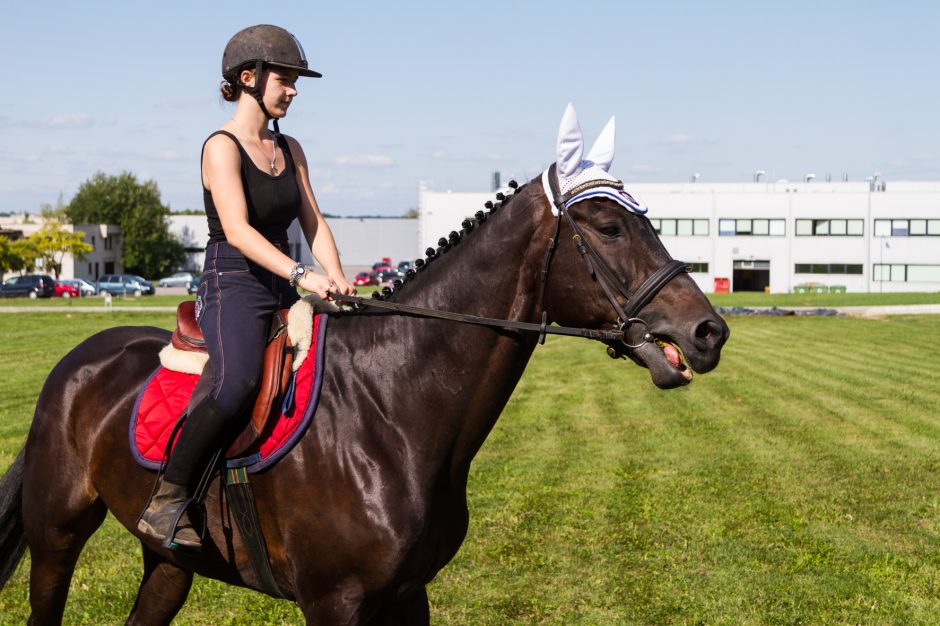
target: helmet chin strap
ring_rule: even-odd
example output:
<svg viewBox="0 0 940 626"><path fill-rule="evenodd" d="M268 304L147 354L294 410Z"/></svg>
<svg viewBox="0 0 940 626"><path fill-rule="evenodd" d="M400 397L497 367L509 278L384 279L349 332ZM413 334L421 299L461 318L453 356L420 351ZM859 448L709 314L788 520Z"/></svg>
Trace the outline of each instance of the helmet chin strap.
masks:
<svg viewBox="0 0 940 626"><path fill-rule="evenodd" d="M264 62L259 60L255 64L255 86L249 86L241 81L239 73L238 83L244 90L254 97L267 120L273 120L274 132L275 136L280 135L278 119L271 115L264 104L260 86Z"/></svg>

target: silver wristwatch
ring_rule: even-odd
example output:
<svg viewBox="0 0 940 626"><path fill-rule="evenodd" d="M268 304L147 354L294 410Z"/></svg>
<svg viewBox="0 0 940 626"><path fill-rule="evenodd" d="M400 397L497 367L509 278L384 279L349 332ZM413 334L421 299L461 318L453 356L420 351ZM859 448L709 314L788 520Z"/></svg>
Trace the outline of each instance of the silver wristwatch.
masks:
<svg viewBox="0 0 940 626"><path fill-rule="evenodd" d="M300 279L306 274L307 268L305 265L298 263L290 271L289 278L289 282L291 287L295 287Z"/></svg>

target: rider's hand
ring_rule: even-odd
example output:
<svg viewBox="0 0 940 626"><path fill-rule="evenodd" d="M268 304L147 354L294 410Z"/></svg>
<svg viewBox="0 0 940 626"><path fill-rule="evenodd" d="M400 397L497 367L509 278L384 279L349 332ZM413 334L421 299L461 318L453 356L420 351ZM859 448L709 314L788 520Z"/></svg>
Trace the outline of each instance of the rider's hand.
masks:
<svg viewBox="0 0 940 626"><path fill-rule="evenodd" d="M307 291L323 299L327 299L327 293L330 291L336 291L335 281L325 274L308 271L298 280L297 285Z"/></svg>
<svg viewBox="0 0 940 626"><path fill-rule="evenodd" d="M344 276L340 275L330 277L334 280L335 289L331 289L332 292L344 295L356 295L357 291L352 285L350 285Z"/></svg>

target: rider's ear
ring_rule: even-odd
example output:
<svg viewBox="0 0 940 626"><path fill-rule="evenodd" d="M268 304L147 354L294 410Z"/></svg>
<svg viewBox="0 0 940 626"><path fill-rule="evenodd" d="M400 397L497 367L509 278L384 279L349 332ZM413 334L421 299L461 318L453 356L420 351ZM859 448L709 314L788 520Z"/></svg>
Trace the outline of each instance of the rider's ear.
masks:
<svg viewBox="0 0 940 626"><path fill-rule="evenodd" d="M562 177L570 177L580 168L583 151L583 140L581 128L573 105L569 102L563 115L559 129L556 152L556 167L558 175Z"/></svg>
<svg viewBox="0 0 940 626"><path fill-rule="evenodd" d="M613 161L615 145L615 118L612 116L605 127L600 134L586 157L586 161L591 162L600 167L605 171L608 171Z"/></svg>
<svg viewBox="0 0 940 626"><path fill-rule="evenodd" d="M240 79L242 83L250 88L255 86L255 80L256 74L254 69L243 69L240 74Z"/></svg>

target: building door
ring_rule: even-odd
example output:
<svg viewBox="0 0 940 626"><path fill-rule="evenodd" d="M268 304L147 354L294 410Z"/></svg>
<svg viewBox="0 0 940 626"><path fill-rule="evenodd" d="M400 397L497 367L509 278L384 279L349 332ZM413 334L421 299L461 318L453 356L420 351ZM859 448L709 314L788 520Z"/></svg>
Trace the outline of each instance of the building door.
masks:
<svg viewBox="0 0 940 626"><path fill-rule="evenodd" d="M769 279L770 261L747 261L735 260L733 266L732 291L737 292L763 292L769 290Z"/></svg>

